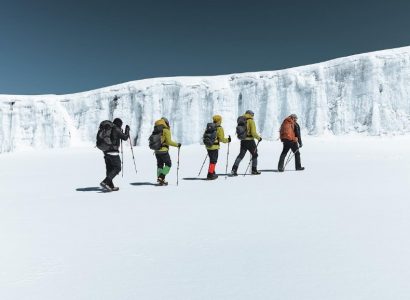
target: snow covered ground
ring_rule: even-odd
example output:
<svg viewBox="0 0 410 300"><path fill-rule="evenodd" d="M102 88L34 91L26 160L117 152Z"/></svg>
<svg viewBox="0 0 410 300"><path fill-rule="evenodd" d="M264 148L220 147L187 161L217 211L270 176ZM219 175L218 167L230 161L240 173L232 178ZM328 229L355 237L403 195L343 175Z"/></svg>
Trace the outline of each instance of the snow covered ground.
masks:
<svg viewBox="0 0 410 300"><path fill-rule="evenodd" d="M260 146L260 169L264 171L261 176L242 176L209 182L195 178L206 153L199 145L181 147L180 186L176 186L176 149L171 149L175 165L169 177L170 187L153 186L155 175L155 158L146 146L134 148L139 173L135 176L129 148L125 149L125 176L114 181L121 187L119 192L101 193L97 185L103 177L104 167L102 156L97 149L81 148L0 154L0 299L14 300L79 299L326 299L408 299L410 294L408 279L410 275L410 211L409 194L410 172L410 136L392 138L347 137L305 138L302 150L302 163L307 170L295 173L293 163L285 173L275 173L281 142L262 142ZM226 149L225 145L220 154L219 173L224 173ZM230 160L231 164L238 152L238 144L232 144ZM244 170L248 161L248 155L239 168Z"/></svg>

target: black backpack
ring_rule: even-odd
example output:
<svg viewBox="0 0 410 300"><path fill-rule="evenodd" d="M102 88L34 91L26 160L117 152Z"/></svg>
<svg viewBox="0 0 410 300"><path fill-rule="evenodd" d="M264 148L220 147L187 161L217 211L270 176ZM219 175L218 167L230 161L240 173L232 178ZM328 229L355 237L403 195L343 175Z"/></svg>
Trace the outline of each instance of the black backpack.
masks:
<svg viewBox="0 0 410 300"><path fill-rule="evenodd" d="M107 120L106 120L100 123L96 138L96 147L101 150L105 152L113 149L113 144L111 138L112 130L114 126L114 125L111 121Z"/></svg>
<svg viewBox="0 0 410 300"><path fill-rule="evenodd" d="M239 116L241 117L238 117L237 122L236 133L239 140L245 140L247 136L247 118L243 116Z"/></svg>
<svg viewBox="0 0 410 300"><path fill-rule="evenodd" d="M217 128L218 126L214 123L208 123L205 131L203 135L203 142L207 147L211 147L215 143L217 136Z"/></svg>
<svg viewBox="0 0 410 300"><path fill-rule="evenodd" d="M149 140L149 148L153 150L160 150L162 147L162 143L161 139L162 137L164 125L158 125L156 126L155 126L153 131L148 140Z"/></svg>

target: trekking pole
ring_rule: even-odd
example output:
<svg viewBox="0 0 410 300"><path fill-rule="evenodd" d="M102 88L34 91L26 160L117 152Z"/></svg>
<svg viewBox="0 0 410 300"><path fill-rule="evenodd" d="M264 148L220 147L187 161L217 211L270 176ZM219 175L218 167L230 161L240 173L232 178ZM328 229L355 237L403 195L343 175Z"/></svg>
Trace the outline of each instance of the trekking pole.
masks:
<svg viewBox="0 0 410 300"><path fill-rule="evenodd" d="M198 178L199 177L202 171L204 165L208 156L208 154L206 154L206 156L204 160L202 165L198 174Z"/></svg>
<svg viewBox="0 0 410 300"><path fill-rule="evenodd" d="M249 163L243 176L245 176L253 160L253 155L252 155ZM257 142L256 147L254 153L256 153L258 146L260 142L259 140L258 143Z"/></svg>
<svg viewBox="0 0 410 300"><path fill-rule="evenodd" d="M121 139L121 162L122 178L123 178L124 171L123 164L124 161L123 156L123 143Z"/></svg>
<svg viewBox="0 0 410 300"><path fill-rule="evenodd" d="M133 149L132 143L130 137L129 140L131 148L132 155L134 164L135 171L137 175L137 170L135 160Z"/></svg>
<svg viewBox="0 0 410 300"><path fill-rule="evenodd" d="M286 166L292 159L299 150L299 147L294 153L290 154L285 164L283 169L285 170Z"/></svg>
<svg viewBox="0 0 410 300"><path fill-rule="evenodd" d="M179 173L180 157L180 147L178 147L178 153L177 168L177 187L179 183Z"/></svg>
<svg viewBox="0 0 410 300"><path fill-rule="evenodd" d="M226 169L225 175L225 179L227 179L227 173L229 161L229 151L230 141L228 144L227 154Z"/></svg>
<svg viewBox="0 0 410 300"><path fill-rule="evenodd" d="M292 150L287 157L286 160L284 167L285 166L286 166L290 160L292 156L292 152L293 154Z"/></svg>

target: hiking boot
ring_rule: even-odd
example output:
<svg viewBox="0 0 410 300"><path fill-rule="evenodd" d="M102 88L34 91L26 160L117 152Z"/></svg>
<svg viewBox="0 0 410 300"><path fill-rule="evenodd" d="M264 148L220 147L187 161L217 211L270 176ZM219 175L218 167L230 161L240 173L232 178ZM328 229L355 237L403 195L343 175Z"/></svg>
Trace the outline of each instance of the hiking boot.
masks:
<svg viewBox="0 0 410 300"><path fill-rule="evenodd" d="M218 178L218 177L219 176L214 173L208 173L207 178L207 180L214 180Z"/></svg>
<svg viewBox="0 0 410 300"><path fill-rule="evenodd" d="M252 168L252 170L251 174L254 175L259 175L262 173L255 168Z"/></svg>
<svg viewBox="0 0 410 300"><path fill-rule="evenodd" d="M104 180L109 183L106 184L108 184L112 191L116 191L120 188L115 187L112 180Z"/></svg>
<svg viewBox="0 0 410 300"><path fill-rule="evenodd" d="M110 189L113 191L118 191L119 189L119 187L115 187L115 186Z"/></svg>
<svg viewBox="0 0 410 300"><path fill-rule="evenodd" d="M284 169L282 168L278 168L278 172L284 172Z"/></svg>
<svg viewBox="0 0 410 300"><path fill-rule="evenodd" d="M296 168L296 171L302 171L306 168L304 167L300 167Z"/></svg>
<svg viewBox="0 0 410 300"><path fill-rule="evenodd" d="M232 169L231 172L231 176L238 176L237 171L237 170Z"/></svg>
<svg viewBox="0 0 410 300"><path fill-rule="evenodd" d="M168 185L168 182L164 180L166 179L162 177L158 177L157 180L158 184L162 186Z"/></svg>
<svg viewBox="0 0 410 300"><path fill-rule="evenodd" d="M101 187L106 191L112 191L112 188L104 181L103 180L100 184Z"/></svg>

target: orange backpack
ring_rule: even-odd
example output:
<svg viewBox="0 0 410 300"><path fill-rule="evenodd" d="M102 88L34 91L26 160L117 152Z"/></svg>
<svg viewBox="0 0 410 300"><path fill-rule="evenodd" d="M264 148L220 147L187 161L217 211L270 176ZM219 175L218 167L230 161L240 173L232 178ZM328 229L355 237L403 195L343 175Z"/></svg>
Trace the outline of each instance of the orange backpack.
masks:
<svg viewBox="0 0 410 300"><path fill-rule="evenodd" d="M294 130L294 122L292 118L288 117L283 122L280 128L280 137L281 141L285 140L294 141L296 140L297 141Z"/></svg>

